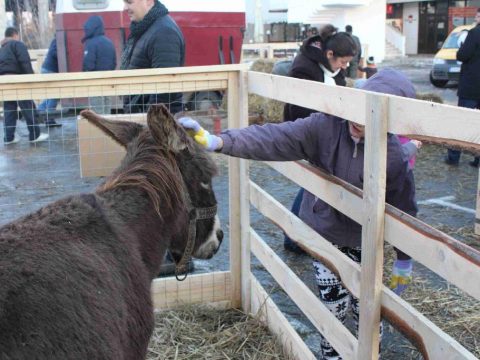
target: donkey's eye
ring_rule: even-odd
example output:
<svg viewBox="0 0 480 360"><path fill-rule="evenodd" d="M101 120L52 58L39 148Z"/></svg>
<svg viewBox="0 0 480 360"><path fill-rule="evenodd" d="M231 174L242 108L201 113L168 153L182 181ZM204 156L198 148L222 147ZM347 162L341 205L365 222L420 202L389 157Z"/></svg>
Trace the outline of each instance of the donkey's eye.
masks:
<svg viewBox="0 0 480 360"><path fill-rule="evenodd" d="M206 190L210 189L210 184L206 182L201 182L200 184L202 188L206 189Z"/></svg>

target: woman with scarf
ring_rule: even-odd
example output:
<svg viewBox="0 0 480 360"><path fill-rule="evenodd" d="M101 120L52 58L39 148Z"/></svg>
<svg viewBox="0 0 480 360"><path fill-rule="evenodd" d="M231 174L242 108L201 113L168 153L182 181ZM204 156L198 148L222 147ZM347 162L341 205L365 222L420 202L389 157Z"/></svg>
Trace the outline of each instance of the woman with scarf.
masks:
<svg viewBox="0 0 480 360"><path fill-rule="evenodd" d="M185 58L185 41L181 31L173 19L168 15L169 11L164 5L157 0L124 0L124 8L131 21L129 36L122 54L121 65L121 70L154 68L175 67L183 66ZM169 106L171 112L175 113L182 110L182 93L177 93L161 94L130 95L124 97L124 112L129 113L146 112L150 104L163 103Z"/></svg>
<svg viewBox="0 0 480 360"><path fill-rule="evenodd" d="M320 34L307 38L303 43L300 49L300 53L296 56L289 72L288 76L301 79L316 81L331 85L345 86L346 84L344 72L352 59L357 54L357 47L351 35L345 32L337 32L337 28L330 24L321 29ZM284 121L292 121L309 116L318 111L291 104L286 104L284 108ZM302 249L292 240L285 234L284 249L300 254L304 253ZM293 214L298 215L304 190L300 189L295 199L291 210Z"/></svg>

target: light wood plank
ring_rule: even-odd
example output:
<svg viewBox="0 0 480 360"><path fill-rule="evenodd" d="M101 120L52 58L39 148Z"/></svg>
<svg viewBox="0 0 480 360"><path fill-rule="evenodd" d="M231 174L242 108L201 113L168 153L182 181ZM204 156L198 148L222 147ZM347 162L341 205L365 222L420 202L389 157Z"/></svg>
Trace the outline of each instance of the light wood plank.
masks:
<svg viewBox="0 0 480 360"><path fill-rule="evenodd" d="M313 257L319 259L332 271L339 275L344 285L358 299L360 295L360 266L347 257L321 236L295 216L270 195L251 181L250 196L251 202L260 212L284 231ZM446 334L423 315L387 288L382 285L382 315L414 343L426 359L474 359L475 357L452 338Z"/></svg>
<svg viewBox="0 0 480 360"><path fill-rule="evenodd" d="M249 313L251 306L251 291L250 276L251 260L250 237L249 233L250 225L249 178L249 160L242 159L240 162L239 174L240 178L240 192L241 196L240 201L241 255L240 253L241 261L242 308L245 313ZM237 75L239 76L238 107L239 124L241 128L248 126L248 103L247 80L247 75L246 71L242 71Z"/></svg>
<svg viewBox="0 0 480 360"><path fill-rule="evenodd" d="M477 187L476 202L476 209L475 224L474 231L476 235L480 235L480 168L479 170L478 183Z"/></svg>
<svg viewBox="0 0 480 360"><path fill-rule="evenodd" d="M230 240L230 265L232 289L232 306L238 308L242 308L242 266L241 262L242 250L241 238L242 234L241 223L240 217L242 212L241 199L242 197L240 180L241 176L241 159L232 157L228 157L229 189L229 202L230 206L229 210ZM228 128L240 128L241 122L239 110L240 106L239 99L239 81L238 74L233 73L229 75L228 90Z"/></svg>
<svg viewBox="0 0 480 360"><path fill-rule="evenodd" d="M317 82L275 75L249 71L249 92L269 98L313 109L340 117L364 125L366 120L365 114L366 98L369 94L375 97L388 96L389 100L388 119L389 117L388 131L397 134L427 136L431 142L445 145L445 139L457 140L457 147L480 152L480 111L389 95L385 95L344 87L333 87Z"/></svg>
<svg viewBox="0 0 480 360"><path fill-rule="evenodd" d="M154 76L160 76L167 78L169 77L164 75L172 75L172 77L178 77L182 75L192 75L194 79L202 74L213 73L223 73L222 78L226 80L229 72L235 72L248 69L246 64L230 64L228 65L198 66L192 67L180 67L130 70L99 71L97 72L75 72L54 74L28 75L3 75L0 79L0 84L2 88L4 87L8 88L14 84L32 84L42 82L59 81L57 80L70 82L77 80L83 81L96 79L102 81L106 79L125 78L130 78L133 82L137 81L133 78L146 78Z"/></svg>
<svg viewBox="0 0 480 360"><path fill-rule="evenodd" d="M389 205L386 206L387 214L385 220L385 239L394 246L410 256L465 292L480 301L480 251L477 250L408 215Z"/></svg>
<svg viewBox="0 0 480 360"><path fill-rule="evenodd" d="M248 74L248 88L249 92L262 96L297 105L336 115L346 119L365 124L365 117L363 113L365 110L365 101L366 93L356 89L326 85L315 81L305 80L275 75L249 71Z"/></svg>
<svg viewBox="0 0 480 360"><path fill-rule="evenodd" d="M316 358L298 334L289 323L287 319L270 298L265 290L258 281L250 274L252 276L251 283L252 288L251 293L252 298L251 303L252 307L251 309L253 314L261 321L266 324L269 330L280 339L285 353L290 355L299 360L315 360Z"/></svg>
<svg viewBox="0 0 480 360"><path fill-rule="evenodd" d="M357 351L357 340L349 331L326 307L317 297L271 249L252 228L250 232L252 252L273 277L276 281L320 332L332 345L342 357L344 359L355 359L355 355Z"/></svg>
<svg viewBox="0 0 480 360"><path fill-rule="evenodd" d="M387 120L388 98L369 95L367 99L367 108L365 134L364 182L363 201L364 205L363 210L365 217L362 228L362 245L360 299L358 359L378 359L379 353L379 334L383 264L383 250L384 228L386 181L387 139Z"/></svg>
<svg viewBox="0 0 480 360"><path fill-rule="evenodd" d="M205 304L230 300L231 296L231 285L230 280L231 276L230 272L217 272L202 274L189 274L185 280L180 282L174 277L158 278L153 281L151 287L151 291L154 307L156 310L172 308L189 304Z"/></svg>

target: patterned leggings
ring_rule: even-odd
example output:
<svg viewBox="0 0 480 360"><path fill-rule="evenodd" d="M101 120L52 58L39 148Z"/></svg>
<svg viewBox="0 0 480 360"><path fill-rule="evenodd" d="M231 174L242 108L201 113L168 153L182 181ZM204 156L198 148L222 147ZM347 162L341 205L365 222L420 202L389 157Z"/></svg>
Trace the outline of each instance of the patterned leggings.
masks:
<svg viewBox="0 0 480 360"><path fill-rule="evenodd" d="M318 260L313 260L313 265L315 270L316 278L319 291L319 296L323 304L344 324L347 312L350 306L352 307L353 317L356 329L356 335L358 332L359 308L359 303L358 299L352 296L342 284L339 278ZM322 335L321 346L321 350L324 360L339 360L343 359L339 355L326 339ZM361 247L354 248L346 247L341 247L339 250L359 264L361 260ZM381 322L380 327L380 340L383 333L383 325Z"/></svg>

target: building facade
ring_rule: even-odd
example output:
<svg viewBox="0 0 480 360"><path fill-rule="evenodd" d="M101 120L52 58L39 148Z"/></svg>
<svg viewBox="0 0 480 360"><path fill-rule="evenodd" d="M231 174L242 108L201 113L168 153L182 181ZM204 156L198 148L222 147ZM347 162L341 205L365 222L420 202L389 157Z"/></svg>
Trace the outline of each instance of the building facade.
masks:
<svg viewBox="0 0 480 360"><path fill-rule="evenodd" d="M406 54L428 54L435 53L442 45L444 41L453 28L459 26L473 23L477 9L480 8L480 0L446 0L428 1L396 0L387 0L387 9L386 14L387 20L387 24L399 30L405 37L405 42Z"/></svg>

